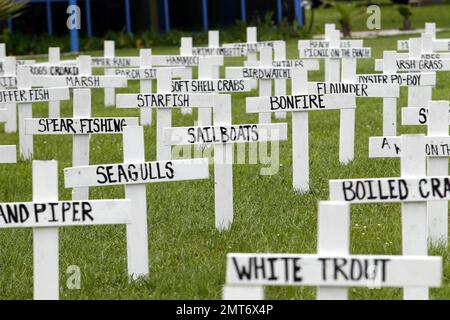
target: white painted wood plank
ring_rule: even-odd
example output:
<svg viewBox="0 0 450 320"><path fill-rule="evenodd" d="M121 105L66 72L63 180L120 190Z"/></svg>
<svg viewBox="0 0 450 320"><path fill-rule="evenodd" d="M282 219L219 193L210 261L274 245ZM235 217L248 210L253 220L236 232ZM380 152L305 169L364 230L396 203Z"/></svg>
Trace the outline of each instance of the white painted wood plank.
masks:
<svg viewBox="0 0 450 320"><path fill-rule="evenodd" d="M448 201L427 202L428 237L428 240L434 245L448 245ZM449 124L448 120L449 108L449 101L429 101L429 113L428 136L431 137L448 136L449 132ZM430 176L448 176L448 157L429 157L428 159L427 174ZM448 152L449 143L445 145L438 145L441 146L446 146L443 150ZM448 142L450 142L450 137L447 138Z"/></svg>
<svg viewBox="0 0 450 320"><path fill-rule="evenodd" d="M115 91L114 87L105 87L104 90L104 101L105 107L111 107L115 105ZM104 41L104 57L109 58L114 58L115 54L115 42L113 41L108 40ZM105 76L106 76L110 75L114 73L114 70L107 68L105 68L104 72Z"/></svg>
<svg viewBox="0 0 450 320"><path fill-rule="evenodd" d="M48 50L48 62L54 64L58 64L60 61L60 48L58 47L49 47ZM48 114L50 118L59 118L60 116L60 101L49 101L49 109ZM53 71L56 69L54 67L53 69L49 67L49 72ZM71 67L63 67L63 71L67 68L73 68ZM32 74L34 74L33 72L32 70Z"/></svg>
<svg viewBox="0 0 450 320"><path fill-rule="evenodd" d="M106 164L67 168L64 169L65 179L65 187L68 188L94 186L104 186L130 184L141 184L158 182L179 181L199 179L205 179L209 177L208 158L200 158L198 159L174 160L164 161L144 162L146 161L128 162L125 164ZM131 128L132 126L125 129Z"/></svg>
<svg viewBox="0 0 450 320"><path fill-rule="evenodd" d="M379 255L313 254L241 253L228 253L227 261L226 284L231 285L279 285L306 286L367 287L374 279L380 281L376 284L382 287L397 287L410 286L419 287L423 286L438 287L442 284L442 257ZM373 275L365 273L365 266L377 266L378 272ZM335 271L334 265L340 265L341 274ZM256 270L255 263L265 267ZM350 271L354 271L353 276Z"/></svg>
<svg viewBox="0 0 450 320"><path fill-rule="evenodd" d="M33 262L34 300L59 300L59 233L57 227L49 227L45 228L33 228ZM58 201L58 171L57 161L33 161L32 167L33 181L32 185L33 193L33 202L43 202Z"/></svg>
<svg viewBox="0 0 450 320"><path fill-rule="evenodd" d="M124 126L134 125L138 125L138 118L128 117L101 117L97 118L83 117L82 119L80 114L80 118L39 118L25 119L25 130L26 134L40 135L83 134L118 134L123 133Z"/></svg>

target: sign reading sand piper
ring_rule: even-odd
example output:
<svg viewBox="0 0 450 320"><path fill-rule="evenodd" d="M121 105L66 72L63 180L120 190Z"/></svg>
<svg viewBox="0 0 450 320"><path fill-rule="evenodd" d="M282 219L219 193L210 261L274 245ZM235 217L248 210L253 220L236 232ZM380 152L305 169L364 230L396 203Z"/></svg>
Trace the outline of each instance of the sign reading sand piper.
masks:
<svg viewBox="0 0 450 320"><path fill-rule="evenodd" d="M57 300L59 296L59 232L58 227L115 224L126 224L131 222L131 201L126 199L122 200L97 200L75 201L58 201L58 174L56 161L33 161L33 202L0 203L0 229L7 228L33 228L33 263L34 299L41 300Z"/></svg>

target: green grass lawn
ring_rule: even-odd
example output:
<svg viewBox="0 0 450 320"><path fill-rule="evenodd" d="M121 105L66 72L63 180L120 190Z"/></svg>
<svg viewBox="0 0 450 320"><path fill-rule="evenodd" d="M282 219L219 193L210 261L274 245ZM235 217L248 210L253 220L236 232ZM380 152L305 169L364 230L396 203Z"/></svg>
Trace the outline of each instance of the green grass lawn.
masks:
<svg viewBox="0 0 450 320"><path fill-rule="evenodd" d="M328 199L328 179L399 176L399 159L368 159L368 137L381 135L382 115L382 99L360 99L357 110L355 160L345 166L339 164L338 157L339 111L310 112L310 164L311 192L303 195L297 194L292 190L291 167L291 139L280 143L281 156L278 175L260 176L260 169L267 165L234 165L234 222L230 232L218 233L214 227L214 186L212 165L210 180L152 184L147 185L150 269L150 278L130 285L127 280L125 226L76 227L60 229L60 298L65 299L220 299L225 279L226 253L234 252L315 253L317 232L317 202ZM351 254L401 254L401 220L400 205L353 205L351 212ZM32 229L2 229L0 233L0 299L31 299L33 295L32 266ZM31 161L19 161L18 164L0 164L0 202L32 201ZM44 160L57 159L59 167L60 199L71 199L70 190L64 188L62 169L71 165L72 153L72 136L36 136L34 159ZM102 135L91 138L91 164L122 162L122 136ZM266 299L314 299L316 289L301 287L266 287ZM430 254L444 257L443 287L431 290L431 299L450 299L450 249L432 248ZM402 289L350 289L350 299L402 299ZM95 90L93 94L93 116L137 116L139 111L103 107L103 90ZM235 94L233 98L233 123L257 123L257 115L245 113L245 94ZM373 58L381 58L383 50L395 49L397 37L365 40L365 45L373 48ZM111 199L124 197L124 187L91 188L90 199ZM434 99L449 99L450 73L439 73ZM75 264L81 268L81 290L68 290L66 268ZM145 128L146 160L155 160L155 125ZM192 125L196 119L196 111L191 115L181 115L179 111L173 111L173 126ZM358 62L358 73L372 73L374 61L370 59ZM1 144L18 144L18 135L0 133ZM33 107L34 117L47 117L47 105L37 103ZM288 42L288 58L298 57L296 40ZM403 127L399 125L399 133L426 132L424 127ZM72 116L72 104L65 101L62 105L62 116ZM398 103L398 119L400 119L400 107L406 106L406 92L404 88ZM177 48L154 48L154 54L178 52ZM120 92L138 92L138 82L130 82L129 88ZM323 71L311 73L310 80L323 80ZM243 59L233 57L226 65L240 65ZM120 51L120 55L137 54L136 50ZM437 37L450 37L450 33L442 33Z"/></svg>

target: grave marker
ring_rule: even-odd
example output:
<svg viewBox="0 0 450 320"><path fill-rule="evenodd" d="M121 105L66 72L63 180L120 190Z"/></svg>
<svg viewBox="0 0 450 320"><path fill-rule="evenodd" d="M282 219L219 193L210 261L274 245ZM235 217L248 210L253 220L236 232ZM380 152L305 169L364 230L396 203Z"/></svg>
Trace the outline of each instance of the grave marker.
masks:
<svg viewBox="0 0 450 320"><path fill-rule="evenodd" d="M449 124L449 101L430 101L428 110L430 114L428 124L428 134L425 138L424 150L416 150L416 154L428 157L427 176L448 176L448 159L450 156L450 140L448 128ZM427 203L428 233L428 239L435 245L442 244L447 246L448 242L448 201L434 201ZM371 137L369 141L369 157L400 157L402 146L400 137ZM403 110L411 110L417 108L403 108Z"/></svg>
<svg viewBox="0 0 450 320"><path fill-rule="evenodd" d="M247 124L231 125L231 96L216 94L213 101L214 110L213 114L214 118L214 126L204 126L164 128L165 143L170 146L173 145L213 145L214 149L214 168L215 190L215 227L220 231L226 230L230 228L233 220L233 180L232 176L233 150L233 144L238 143L283 140L287 140L287 124Z"/></svg>
<svg viewBox="0 0 450 320"><path fill-rule="evenodd" d="M64 169L66 188L74 188L98 186L125 185L125 197L131 200L131 223L127 225L127 241L128 273L131 280L140 277L147 277L149 273L148 252L147 209L146 191L145 184L147 183L204 179L209 177L208 159L158 161L154 162L146 162L144 156L144 141L143 126L129 126L124 129L123 136L124 163L94 165L69 168Z"/></svg>
<svg viewBox="0 0 450 320"><path fill-rule="evenodd" d="M281 111L292 112L292 144L293 152L292 159L293 181L293 186L296 191L305 192L309 192L309 130L308 111L348 108L355 108L355 95L351 94L336 95L312 94L308 94L308 85L306 71L305 69L292 69L292 95L288 96L254 97L250 97L246 98L246 111L250 113L259 112L277 112Z"/></svg>
<svg viewBox="0 0 450 320"><path fill-rule="evenodd" d="M426 176L425 163L425 156L416 151L425 149L425 139L423 135L403 135L401 139L401 177L395 178L356 179L346 180L330 180L330 200L339 201L346 201L350 203L391 203L400 202L402 206L402 242L404 255L427 255L427 201L450 201L450 188L445 187L450 185L450 177L446 176L432 177ZM428 299L428 288L414 288L404 287L404 299Z"/></svg>
<svg viewBox="0 0 450 320"><path fill-rule="evenodd" d="M57 300L59 296L59 243L58 227L115 224L127 224L131 219L131 205L129 200L99 200L77 201L58 201L57 161L33 161L33 202L0 203L0 229L7 228L33 228L34 300Z"/></svg>
<svg viewBox="0 0 450 320"><path fill-rule="evenodd" d="M180 109L197 107L198 108L211 108L213 104L213 95L209 93L200 93L196 94L186 93L170 93L171 79L171 71L168 69L161 69L157 71L157 89L158 93L123 94L118 94L116 99L117 104L117 108L138 108L151 110L156 107L158 117L156 133L157 155L157 160L167 160L171 159L171 152L170 147L165 145L163 139L164 139L163 130L167 127L171 127L171 108L180 108Z"/></svg>

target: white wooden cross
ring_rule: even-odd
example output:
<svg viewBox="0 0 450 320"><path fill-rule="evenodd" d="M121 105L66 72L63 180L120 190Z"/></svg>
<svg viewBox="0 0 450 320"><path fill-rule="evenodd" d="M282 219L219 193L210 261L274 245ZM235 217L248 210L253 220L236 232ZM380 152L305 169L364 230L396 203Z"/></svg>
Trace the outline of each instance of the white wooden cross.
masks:
<svg viewBox="0 0 450 320"><path fill-rule="evenodd" d="M33 278L34 300L59 300L59 227L81 226L115 224L128 224L131 220L131 200L96 200L74 201L58 201L58 182L57 161L33 161L32 165L33 175L33 202L0 203L0 229L7 228L33 228Z"/></svg>
<svg viewBox="0 0 450 320"><path fill-rule="evenodd" d="M231 95L215 94L213 103L214 109L214 125L202 126L164 128L165 143L169 146L176 145L198 145L203 146L210 145L214 145L214 168L215 190L215 226L219 231L228 230L231 226L233 219L233 180L232 176L233 152L233 144L237 143L262 142L283 140L287 139L287 123L271 124L231 124Z"/></svg>
<svg viewBox="0 0 450 320"><path fill-rule="evenodd" d="M439 56L431 54L432 50L431 41L432 39L430 34L425 34L420 38L413 38L409 40L409 54L397 53L394 67L396 72L414 72L412 73L423 72L450 71L450 56L444 56L441 53ZM423 107L427 105L428 101L432 100L432 86L420 86L418 87L411 87L408 91L408 107ZM383 70L383 66L384 60L378 59L375 62L375 70L379 71Z"/></svg>
<svg viewBox="0 0 450 320"><path fill-rule="evenodd" d="M127 225L127 240L128 274L131 280L149 275L148 251L147 209L146 190L145 184L150 183L202 179L207 179L209 175L208 159L176 160L145 162L143 126L127 126L123 133L123 147L124 163L94 165L68 168L64 169L65 177L65 188L93 187L119 185L125 185L125 197L131 200L131 223Z"/></svg>
<svg viewBox="0 0 450 320"><path fill-rule="evenodd" d="M120 117L113 117L91 118L91 91L88 89L75 89L73 95L73 118L29 118L25 119L25 131L27 135L59 135L64 134L73 135L72 167L89 165L90 161L90 136L93 134L122 134L125 127L131 125L138 125L138 118ZM72 194L72 200L81 200L88 199L89 192L88 188L74 188Z"/></svg>
<svg viewBox="0 0 450 320"><path fill-rule="evenodd" d="M157 78L157 70L161 68L156 68L152 67L152 53L151 49L140 49L140 56L141 62L139 68L122 68L114 69L114 75L120 75L125 76L129 80L140 80L140 90L141 94L148 94L152 92L152 80ZM147 108L140 108L140 125L152 125L152 110ZM185 78L189 72L187 68L183 67L169 67L172 73L172 77L177 78ZM118 103L116 100L116 106Z"/></svg>
<svg viewBox="0 0 450 320"><path fill-rule="evenodd" d="M387 98L393 100L389 106L394 108L389 109L391 116L387 118L392 120L392 114L396 114L396 100L400 95L400 88L398 84L368 83L361 84L356 81L356 59L348 59L344 58L342 61L342 82L310 82L308 85L308 93L313 94L323 93L326 94L332 94L351 93L356 95L356 97L369 98ZM346 163L354 158L355 132L356 120L355 109L341 109L340 138L340 159L341 163Z"/></svg>
<svg viewBox="0 0 450 320"><path fill-rule="evenodd" d="M436 83L436 72L422 73L397 73L395 65L397 53L394 51L383 51L383 67L381 68L384 74L360 74L356 75L356 82L362 84L376 84L397 85L405 87L434 87ZM383 136L395 136L397 133L397 105L395 97L383 97Z"/></svg>
<svg viewBox="0 0 450 320"><path fill-rule="evenodd" d="M336 82L340 81L340 65L339 56L353 52L363 54L358 48L363 48L363 40L341 40L339 30L336 30L334 24L325 24L325 40L299 40L298 43L299 56L307 58L325 58L325 82ZM344 51L336 50L337 48L348 49ZM354 52L352 48L357 48ZM332 48L335 50L328 50Z"/></svg>
<svg viewBox="0 0 450 320"><path fill-rule="evenodd" d="M428 251L427 230L427 201L450 201L450 176L426 176L426 161L425 154L416 150L425 150L425 135L402 135L401 140L401 177L385 178L374 178L342 180L329 180L330 200L335 201L345 201L351 203L402 203L402 237L403 255L420 256L426 256ZM404 291L404 299L428 299L428 288L405 286Z"/></svg>
<svg viewBox="0 0 450 320"><path fill-rule="evenodd" d="M33 152L33 137L25 134L25 118L32 118L32 103L65 100L70 99L69 89L65 87L47 88L31 88L32 76L29 68L25 67L19 67L17 71L17 89L0 90L0 105L18 104L19 132L19 142L20 156L25 160L31 159Z"/></svg>
<svg viewBox="0 0 450 320"><path fill-rule="evenodd" d="M307 73L305 69L296 68L291 70L292 74L292 94L288 96L250 97L246 98L246 111L251 113L270 112L277 112L281 111L292 112L292 152L293 188L299 192L309 192L309 128L308 111L325 110L347 108L355 108L355 94L324 94L321 92L314 94L309 94L308 90Z"/></svg>
<svg viewBox="0 0 450 320"><path fill-rule="evenodd" d="M425 138L425 148L422 150L416 150L417 154L428 158L427 172L428 176L448 176L448 159L450 155L449 118L449 101L430 101L427 108L403 108L402 112L406 110L408 115L405 119L405 113L403 113L403 124L424 124L420 122L425 118L424 123L428 124L428 134ZM448 201L434 201L427 203L428 233L428 239L434 245L448 245ZM383 137L371 137L369 141L369 157L377 158L380 157L400 157L402 148L401 143L401 138L394 136L385 136ZM416 109L424 109L425 117L418 113Z"/></svg>

